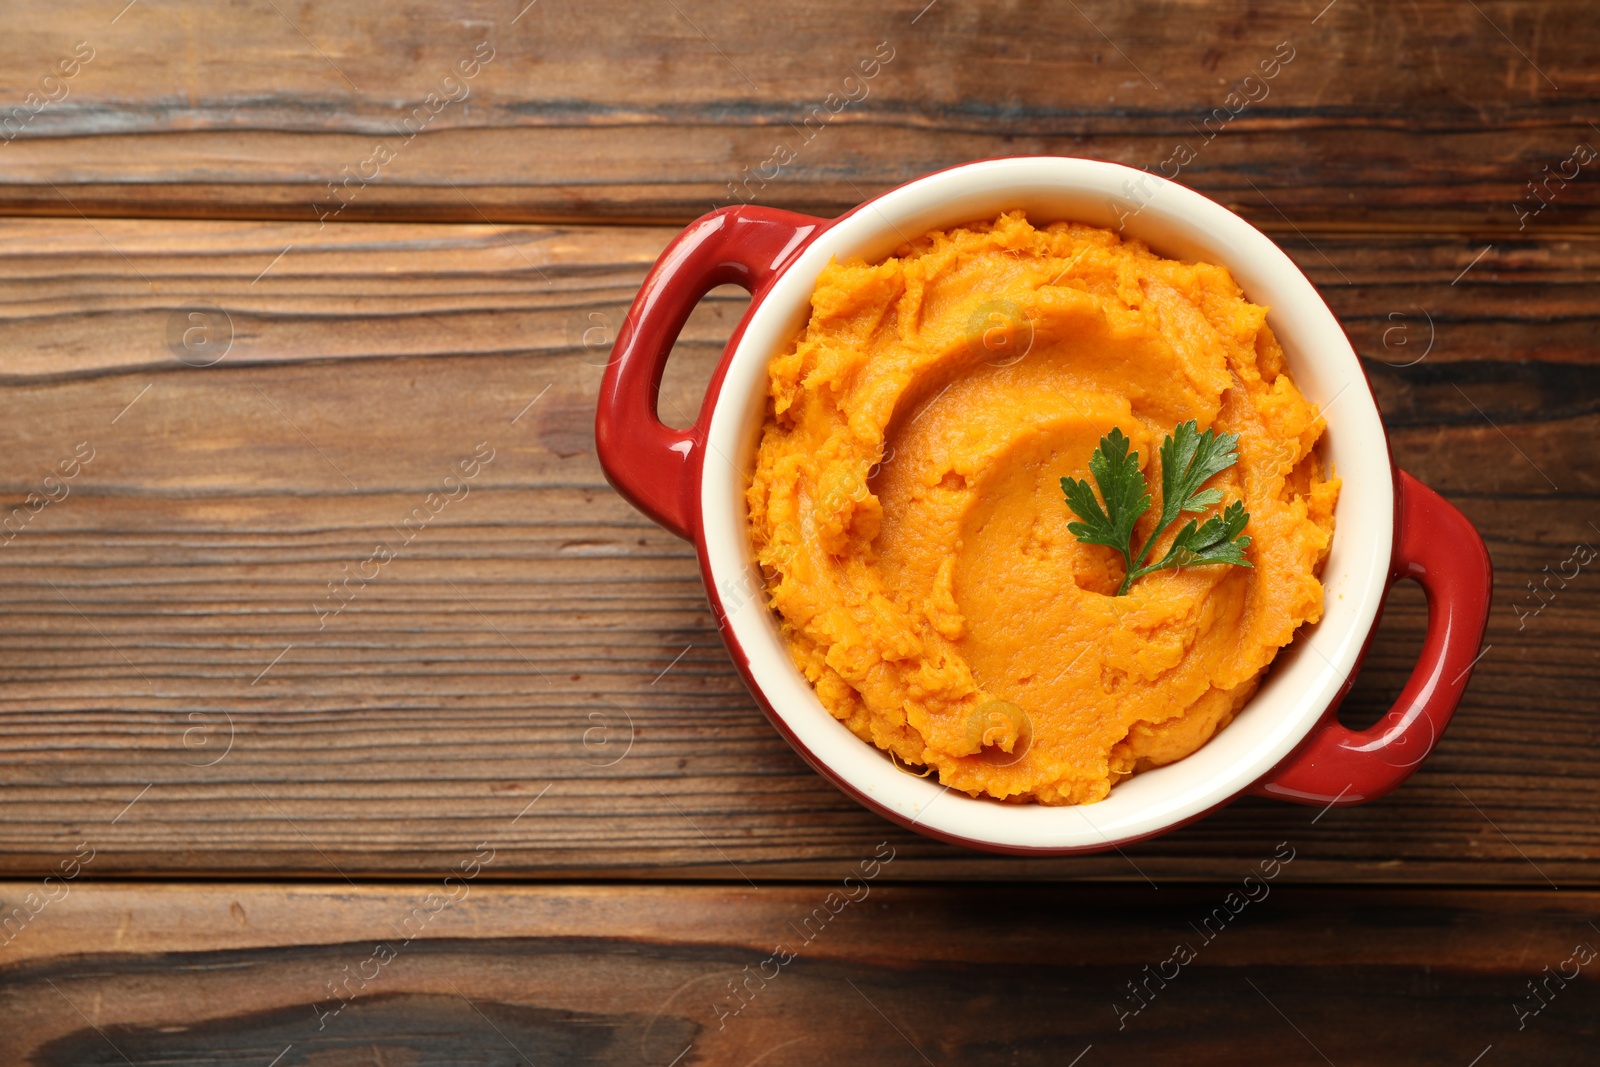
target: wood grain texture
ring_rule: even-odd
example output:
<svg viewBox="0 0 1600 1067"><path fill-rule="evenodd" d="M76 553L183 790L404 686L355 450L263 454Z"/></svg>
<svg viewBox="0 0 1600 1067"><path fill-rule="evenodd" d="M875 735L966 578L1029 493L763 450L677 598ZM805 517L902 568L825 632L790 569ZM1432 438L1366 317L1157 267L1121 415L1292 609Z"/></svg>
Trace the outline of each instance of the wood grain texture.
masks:
<svg viewBox="0 0 1600 1067"><path fill-rule="evenodd" d="M0 950L0 1054L9 1063L92 1065L633 1064L1066 1064L1086 1052L1082 1063L1298 1064L1463 1066L1490 1048L1497 1063L1589 1064L1600 985L1572 962L1581 945L1594 955L1596 894L1370 889L1361 894L1281 885L1256 877L1244 898L1242 884L1155 891L1142 887L895 887L869 881L798 887L495 887L463 881L441 908L442 886L75 885ZM0 893L9 902L36 886L7 882ZM1180 944L1195 957L1176 971L1170 961Z"/></svg>
<svg viewBox="0 0 1600 1067"><path fill-rule="evenodd" d="M457 3L167 4L69 0L12 12L0 53L0 141L0 213L282 218L309 222L345 200L342 219L685 221L738 195L830 216L885 188L953 163L1005 154L1088 154L1165 172L1285 233L1295 224L1517 232L1600 225L1600 193L1590 164L1539 187L1583 143L1597 144L1592 12L1582 0L1373 4L1271 0L1224 13L1205 3L860 4L815 0L770 9L717 0L633 7L473 0ZM485 40L494 57L460 88L444 81ZM71 78L44 83L81 40L94 55ZM1270 79L1258 80L1275 55L1291 56ZM405 125L433 92L442 103ZM356 176L337 201L328 185Z"/></svg>
<svg viewBox="0 0 1600 1067"><path fill-rule="evenodd" d="M945 847L896 831L843 798L795 758L751 703L719 642L690 550L623 504L602 480L592 449L593 401L614 325L671 229L22 220L0 222L1 514L27 518L0 554L0 867L14 874L44 874L85 841L97 851L87 876L256 873L292 877L404 875L436 870L482 839L500 851L489 877L821 878L886 836L901 851L892 878L1225 879L1277 840L1295 839L1302 855L1285 879L1588 884L1600 876L1593 692L1600 669L1600 587L1590 569L1539 601L1524 587L1600 536L1594 334L1600 240L1574 237L1494 248L1446 237L1330 236L1289 244L1349 327L1391 418L1396 459L1462 506L1488 539L1498 572L1488 651L1443 744L1404 790L1378 805L1329 813L1249 799L1193 827L1118 855L1049 862L1004 860ZM1400 587L1346 713L1370 721L1398 691L1421 640L1421 595ZM696 312L669 368L662 411L686 423L744 299L717 294ZM418 529L414 510L483 444L494 451L466 494ZM335 615L328 584L377 569ZM60 471L85 441L95 455L69 480ZM380 541L398 554L379 568L368 563ZM27 493L60 498L28 516Z"/></svg>

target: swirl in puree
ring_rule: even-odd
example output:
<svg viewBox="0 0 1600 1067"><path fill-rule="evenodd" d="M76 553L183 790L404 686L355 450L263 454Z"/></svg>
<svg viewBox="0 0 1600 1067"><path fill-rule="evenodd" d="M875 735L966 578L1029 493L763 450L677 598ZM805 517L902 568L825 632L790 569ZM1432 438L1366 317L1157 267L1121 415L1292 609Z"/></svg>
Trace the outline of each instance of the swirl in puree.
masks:
<svg viewBox="0 0 1600 1067"><path fill-rule="evenodd" d="M1019 211L920 238L881 263L831 263L818 278L804 334L770 364L770 399L748 495L750 533L784 640L826 709L862 739L974 796L1064 804L1097 802L1123 777L1190 755L1230 722L1298 627L1322 616L1320 569L1329 547L1338 488L1314 449L1325 423L1291 380L1263 308L1247 301L1226 268L1166 259L1108 230L1062 221L1038 229ZM1060 485L1062 477L1087 478L1090 455L1115 426L1132 441L1154 500L1134 536L1146 540L1161 508L1158 446L1186 420L1238 437L1238 462L1206 483L1248 510L1249 566L1194 566L1146 575L1116 597L1124 566L1118 551L1076 540Z"/></svg>

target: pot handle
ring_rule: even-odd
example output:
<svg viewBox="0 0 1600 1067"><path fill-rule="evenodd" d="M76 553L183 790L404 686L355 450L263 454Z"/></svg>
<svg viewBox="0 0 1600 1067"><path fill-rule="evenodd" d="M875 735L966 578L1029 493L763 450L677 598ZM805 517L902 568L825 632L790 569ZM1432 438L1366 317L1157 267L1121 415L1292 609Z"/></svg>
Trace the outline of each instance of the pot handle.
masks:
<svg viewBox="0 0 1600 1067"><path fill-rule="evenodd" d="M1363 731L1353 731L1338 723L1335 706L1309 742L1251 790L1287 801L1323 806L1359 804L1381 797L1402 784L1429 753L1448 724L1479 657L1492 593L1492 567L1483 540L1462 513L1408 473L1397 470L1397 543L1388 584L1407 578L1416 580L1427 594L1428 624L1420 659L1393 707L1378 723Z"/></svg>
<svg viewBox="0 0 1600 1067"><path fill-rule="evenodd" d="M699 521L694 482L710 414L704 402L693 427L683 430L668 428L657 416L659 388L667 358L694 306L715 286L732 282L757 295L826 224L825 220L770 208L742 205L713 211L690 224L663 252L647 276L620 329L601 386L595 426L597 451L604 473L619 493L647 516L681 538L692 540Z"/></svg>

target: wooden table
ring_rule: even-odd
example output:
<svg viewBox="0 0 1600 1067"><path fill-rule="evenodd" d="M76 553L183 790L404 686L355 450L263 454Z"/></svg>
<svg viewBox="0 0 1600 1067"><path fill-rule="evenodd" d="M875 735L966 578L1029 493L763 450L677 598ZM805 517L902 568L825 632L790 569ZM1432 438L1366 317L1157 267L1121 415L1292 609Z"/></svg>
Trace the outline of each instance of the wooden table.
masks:
<svg viewBox="0 0 1600 1067"><path fill-rule="evenodd" d="M570 0L354 3L60 0L6 11L0 54L0 380L5 400L0 645L0 1062L7 1064L939 1064L1587 1064L1595 1061L1600 937L1600 574L1563 562L1600 540L1600 160L1600 41L1591 6L1572 0L1264 0L1251 4L739 4L715 0L595 6ZM1381 803L1323 812L1250 798L1163 840L1087 859L1010 860L937 845L868 815L808 770L759 715L720 646L689 549L629 509L600 476L591 415L612 332L647 267L680 224L718 204L790 141L797 158L741 196L825 216L939 166L1002 153L1086 154L1159 169L1235 208L1280 241L1325 293L1368 365L1401 464L1463 508L1488 540L1498 576L1487 647L1452 729L1410 784ZM1422 596L1401 586L1343 717L1370 723L1396 694L1421 642ZM745 301L720 290L697 311L667 372L662 413L683 425ZM1264 859L1287 847L1295 859L1211 941L1197 929ZM876 855L886 861L867 898L832 909L842 877ZM429 506L453 465L489 454L465 497ZM1198 956L1170 981L1149 979L1184 941ZM845 80L886 51L872 79Z"/></svg>

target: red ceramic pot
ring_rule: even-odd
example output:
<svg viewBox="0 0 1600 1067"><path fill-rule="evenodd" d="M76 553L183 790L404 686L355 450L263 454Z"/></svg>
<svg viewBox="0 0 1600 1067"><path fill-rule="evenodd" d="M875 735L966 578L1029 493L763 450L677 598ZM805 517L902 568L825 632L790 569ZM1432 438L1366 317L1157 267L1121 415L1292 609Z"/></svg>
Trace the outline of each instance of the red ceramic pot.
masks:
<svg viewBox="0 0 1600 1067"><path fill-rule="evenodd" d="M1435 746L1468 683L1486 624L1493 575L1484 543L1460 511L1393 465L1375 401L1351 343L1307 278L1272 241L1235 214L1189 189L1119 165L1085 159L1037 157L990 160L943 170L890 191L831 221L748 205L715 211L694 222L665 250L646 279L620 331L602 386L596 425L599 456L611 484L647 516L696 545L709 600L731 657L773 724L806 760L848 794L891 820L942 840L1014 854L1057 854L1103 850L1170 831L1248 792L1314 805L1357 804L1380 797L1402 783ZM1063 807L1001 803L969 796L904 772L830 716L786 653L748 542L744 494L765 409L768 362L803 329L817 276L831 258L881 260L909 237L1018 207L1036 221L1068 219L1121 230L1165 256L1227 266L1250 301L1265 305L1297 386L1325 413L1325 456L1342 479L1335 537L1324 569L1325 615L1279 655L1255 697L1204 747L1181 761L1125 779L1099 804ZM1387 589L1403 577L1419 581L1428 596L1429 622L1421 657L1393 708L1367 731L1347 730L1335 717L1375 630ZM729 341L693 427L676 431L658 421L655 402L666 358L693 306L713 287L731 281L752 292L751 307Z"/></svg>

